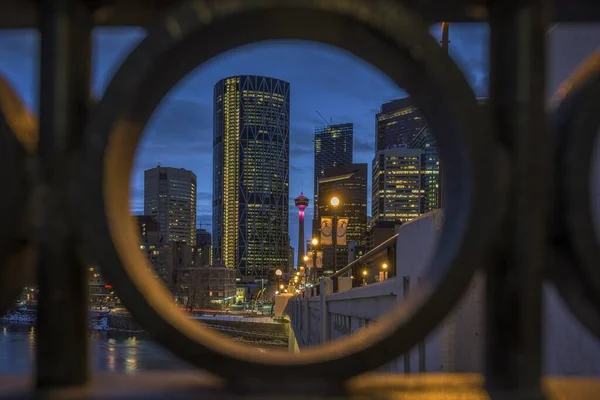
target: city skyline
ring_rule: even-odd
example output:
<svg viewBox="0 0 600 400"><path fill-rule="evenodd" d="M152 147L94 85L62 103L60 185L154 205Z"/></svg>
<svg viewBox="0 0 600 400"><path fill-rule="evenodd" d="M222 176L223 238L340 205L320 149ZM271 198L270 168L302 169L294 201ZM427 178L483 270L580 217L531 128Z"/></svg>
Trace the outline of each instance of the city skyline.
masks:
<svg viewBox="0 0 600 400"><path fill-rule="evenodd" d="M297 247L298 223L297 212L292 199L302 191L308 197L313 199L313 139L315 128L325 125L316 110L335 123L352 122L354 126L354 162L371 164L374 150L375 116L382 104L407 95L381 73L365 62L341 50L310 42L289 42L276 41L243 47L224 54L194 72L171 92L150 121L136 157L132 182L132 210L136 215L143 212L143 171L160 165L191 170L198 176L197 203L197 224L212 223L212 96L214 83L227 76L250 74L270 76L290 82L292 92L291 107L290 160L290 209L289 232L291 245ZM37 73L36 69L37 35L32 30L0 34L0 68L32 110L37 110ZM93 87L94 97L99 98L106 85L124 58L144 36L144 30L133 28L96 29L94 36ZM452 24L450 50L479 95L487 94L481 89L487 85L487 27L482 24ZM313 208L311 203L306 212L306 231L307 239L311 231ZM432 34L439 39L439 25L432 28ZM212 232L213 227L202 226Z"/></svg>

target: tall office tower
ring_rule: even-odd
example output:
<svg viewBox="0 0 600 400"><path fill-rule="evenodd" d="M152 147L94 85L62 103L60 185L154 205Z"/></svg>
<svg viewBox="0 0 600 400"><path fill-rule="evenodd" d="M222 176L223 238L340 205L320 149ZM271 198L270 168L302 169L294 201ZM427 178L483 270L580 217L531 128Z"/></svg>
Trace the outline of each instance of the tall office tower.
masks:
<svg viewBox="0 0 600 400"><path fill-rule="evenodd" d="M312 230L313 235L317 233L319 225L318 220L318 214L319 210L318 203L318 187L319 179L324 176L325 169L343 165L352 164L353 160L353 123L346 123L342 124L332 124L319 128L315 129L314 152L314 217Z"/></svg>
<svg viewBox="0 0 600 400"><path fill-rule="evenodd" d="M397 147L408 147L414 138L421 130L425 125L425 121L421 114L413 105L411 99L408 97L389 102L382 105L380 111L376 116L376 141L375 152Z"/></svg>
<svg viewBox="0 0 600 400"><path fill-rule="evenodd" d="M428 126L425 126L413 140L409 147L413 149L418 149L422 150L421 165L421 186L424 192L419 213L423 214L431 211L440 208L441 189L440 178L440 159L438 146Z"/></svg>
<svg viewBox="0 0 600 400"><path fill-rule="evenodd" d="M401 147L377 152L372 164L372 222L374 226L381 221L395 221L406 222L418 217L421 213L424 191L422 183L421 174L423 151L419 149L410 149Z"/></svg>
<svg viewBox="0 0 600 400"><path fill-rule="evenodd" d="M305 254L304 243L304 235L305 231L304 226L305 214L305 210L308 206L310 201L308 197L304 196L302 192L299 196L294 199L295 206L297 207L299 216L298 251L297 262L296 266L300 266L304 264L303 258Z"/></svg>
<svg viewBox="0 0 600 400"><path fill-rule="evenodd" d="M349 217L346 235L347 242L363 243L367 229L367 203L368 163L344 165L325 169L324 176L319 179L319 196L321 200L319 207L319 215L324 216ZM336 266L338 270L346 265L348 260L348 245L344 246L337 246ZM323 255L323 265L326 270L333 265L333 248L325 248ZM341 203L334 208L330 203L331 197L337 197Z"/></svg>
<svg viewBox="0 0 600 400"><path fill-rule="evenodd" d="M288 262L289 240L288 234L290 87L289 83L277 79L259 76L235 76L220 80L214 88L213 160L214 164L213 187L213 242L215 261L236 269L241 276L255 276L266 277L271 269L285 268Z"/></svg>
<svg viewBox="0 0 600 400"><path fill-rule="evenodd" d="M197 229L196 232L195 255L195 266L201 267L208 266L212 265L212 259L211 255L212 251L212 246L211 233L203 229Z"/></svg>
<svg viewBox="0 0 600 400"><path fill-rule="evenodd" d="M144 172L144 214L154 217L159 224L162 238L164 242L182 242L194 246L196 239L196 175L189 170L158 166Z"/></svg>

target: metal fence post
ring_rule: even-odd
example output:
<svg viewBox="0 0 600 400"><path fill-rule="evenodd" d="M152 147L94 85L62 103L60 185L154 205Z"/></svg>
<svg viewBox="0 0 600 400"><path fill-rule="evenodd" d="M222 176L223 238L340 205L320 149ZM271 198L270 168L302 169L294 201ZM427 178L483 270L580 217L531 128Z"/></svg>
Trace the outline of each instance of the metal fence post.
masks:
<svg viewBox="0 0 600 400"><path fill-rule="evenodd" d="M546 241L548 202L550 186L550 175L551 137L546 133L545 94L545 47L546 17L544 0L535 0L526 2L504 1L490 2L490 82L491 114L497 138L508 151L510 180L508 210L502 232L497 236L503 240L487 271L486 330L486 385L492 398L537 399L544 397L540 386L542 349L541 328L543 266L546 261Z"/></svg>
<svg viewBox="0 0 600 400"><path fill-rule="evenodd" d="M77 168L73 162L80 145L87 113L90 96L91 33L92 23L91 13L82 0L44 0L40 6L41 53L39 168L38 204L40 216L36 221L37 272L39 288L36 358L37 387L42 388L82 384L87 380L88 373L87 340L88 329L87 272L77 253L80 247L77 223L78 219L72 212L75 201L71 183Z"/></svg>

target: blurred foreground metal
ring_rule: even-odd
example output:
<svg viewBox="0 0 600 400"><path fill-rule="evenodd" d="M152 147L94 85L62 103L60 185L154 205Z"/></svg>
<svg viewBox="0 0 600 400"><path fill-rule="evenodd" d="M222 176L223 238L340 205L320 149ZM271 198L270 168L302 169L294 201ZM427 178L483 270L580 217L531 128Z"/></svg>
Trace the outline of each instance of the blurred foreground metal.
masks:
<svg viewBox="0 0 600 400"><path fill-rule="evenodd" d="M590 170L590 157L577 157L598 133L598 67L590 69L585 78L574 83L565 99L583 104L575 110L564 107L559 129L569 131L569 140L555 151L545 109L545 35L551 21L600 21L600 7L597 1L486 1L302 0L186 1L166 12L169 1L121 1L46 0L40 1L8 1L0 3L0 27L37 26L41 33L40 133L36 153L13 140L22 129L10 124L0 132L9 152L0 161L0 169L11 184L8 196L0 197L0 211L14 227L23 222L25 229L0 230L0 306L7 307L29 264L10 261L17 248L31 246L36 250L40 296L36 374L32 379L0 379L0 398L25 398L44 393L59 398L223 398L229 395L284 398L306 396L404 398L486 398L537 399L548 397L575 399L598 398L599 381L541 380L541 291L549 249L559 253L562 264L553 265L549 274L578 318L598 335L600 281L593 260L599 249L598 235L588 226L591 204L573 202L572 196L589 194L588 184L571 178ZM166 92L198 64L239 44L282 37L324 41L357 53L406 88L438 137L444 162L446 219L432 268L430 296L410 314L396 312L376 327L330 346L292 356L287 354L255 355L190 322L168 305L166 292L145 273L145 261L136 249L136 232L129 217L128 186L133 155L147 119ZM163 347L198 367L220 375L218 380L185 374L144 375L140 377L88 378L87 364L85 264L97 260L136 319ZM415 345L440 322L458 300L477 268L487 271L487 340L485 386L482 377L457 375L385 376L360 375L385 363ZM491 121L478 109L474 95L454 63L427 33L428 23L439 21L489 21L491 33L490 54ZM93 26L112 24L152 26L147 37L128 57L97 106L90 108L90 34ZM2 102L5 120L15 120L15 111ZM573 190L553 190L554 185L575 185ZM552 175L552 162L562 166Z"/></svg>

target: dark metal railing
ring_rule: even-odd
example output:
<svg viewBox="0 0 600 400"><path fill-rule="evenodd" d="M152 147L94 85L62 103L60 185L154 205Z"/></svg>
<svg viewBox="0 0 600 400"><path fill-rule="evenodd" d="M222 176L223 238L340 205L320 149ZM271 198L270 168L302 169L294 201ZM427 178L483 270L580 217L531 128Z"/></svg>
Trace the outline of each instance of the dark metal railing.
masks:
<svg viewBox="0 0 600 400"><path fill-rule="evenodd" d="M517 1L315 0L192 0L180 3L167 0L7 0L0 2L0 27L37 27L41 36L40 61L39 133L33 147L27 145L28 129L34 126L7 85L0 87L1 111L6 122L1 128L0 178L6 190L0 198L0 307L6 308L35 269L39 288L36 367L32 385L28 379L0 379L0 398L29 398L37 392L72 398L153 396L164 399L184 393L194 399L202 392L218 399L230 393L263 396L381 394L391 390L440 390L439 381L429 382L426 376L414 378L423 384L402 386L403 377L394 378L395 385L377 378L355 378L392 360L420 343L456 305L477 269L485 269L487 280L485 382L462 376L442 376L454 394L486 389L492 398L538 399L545 397L544 386L566 398L576 398L581 382L568 387L542 384L542 283L553 282L577 319L600 338L600 274L596 262L600 257L600 246L593 224L590 190L590 159L600 124L597 98L600 82L597 60L566 84L552 124L547 124L545 91L546 33L551 22L600 21L600 3L596 0ZM395 309L374 327L330 345L296 354L256 353L190 321L171 307L167 291L148 274L149 265L136 247L138 234L129 214L129 177L134 153L146 123L160 100L186 73L222 52L250 42L281 38L314 40L343 48L372 63L409 93L436 135L444 165L444 225L427 281L438 283L428 298L409 314ZM182 374L89 380L85 266L95 260L135 319L163 347L195 367L218 375L218 380ZM490 30L490 115L482 112L460 69L427 32L431 22L466 21L488 22ZM149 34L123 62L97 105L90 101L91 31L95 25L146 25Z"/></svg>

